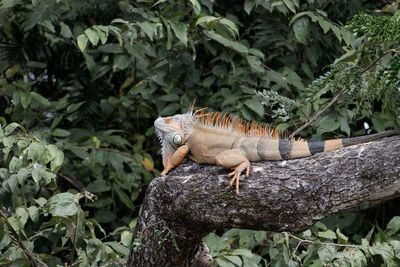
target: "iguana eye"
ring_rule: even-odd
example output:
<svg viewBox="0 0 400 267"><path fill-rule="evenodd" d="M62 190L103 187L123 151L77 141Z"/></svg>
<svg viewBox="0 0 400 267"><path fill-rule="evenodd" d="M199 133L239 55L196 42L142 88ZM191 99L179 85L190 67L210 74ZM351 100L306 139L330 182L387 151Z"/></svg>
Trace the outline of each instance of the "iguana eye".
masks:
<svg viewBox="0 0 400 267"><path fill-rule="evenodd" d="M181 135L177 134L173 137L173 142L178 145L180 145L182 143L182 139Z"/></svg>

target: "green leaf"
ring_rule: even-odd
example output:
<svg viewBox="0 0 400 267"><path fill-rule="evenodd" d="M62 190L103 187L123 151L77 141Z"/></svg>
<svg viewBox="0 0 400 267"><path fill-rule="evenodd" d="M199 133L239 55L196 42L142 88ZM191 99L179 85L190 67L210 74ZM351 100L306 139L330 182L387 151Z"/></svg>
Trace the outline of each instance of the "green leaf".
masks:
<svg viewBox="0 0 400 267"><path fill-rule="evenodd" d="M20 0L2 0L1 3L0 8L4 9L7 8L11 8L17 5L18 4L20 4Z"/></svg>
<svg viewBox="0 0 400 267"><path fill-rule="evenodd" d="M70 136L71 133L68 131L64 129L59 128L55 128L55 129L51 131L51 134L56 137L66 137Z"/></svg>
<svg viewBox="0 0 400 267"><path fill-rule="evenodd" d="M42 207L47 203L47 199L46 199L42 197L39 198L34 200L40 207Z"/></svg>
<svg viewBox="0 0 400 267"><path fill-rule="evenodd" d="M324 18L318 17L318 22L322 29L323 29L325 35L330 29L331 29L332 25L329 21L325 20Z"/></svg>
<svg viewBox="0 0 400 267"><path fill-rule="evenodd" d="M11 78L16 74L18 73L21 68L22 67L18 64L14 64L14 65L7 69L5 73L7 78Z"/></svg>
<svg viewBox="0 0 400 267"><path fill-rule="evenodd" d="M229 261L225 259L224 255L219 257L215 259L217 260L215 260L218 265L218 266L223 267L235 267L235 265Z"/></svg>
<svg viewBox="0 0 400 267"><path fill-rule="evenodd" d="M260 59L264 59L265 56L263 52L258 49L254 48L251 48L248 50L249 54L253 55Z"/></svg>
<svg viewBox="0 0 400 267"><path fill-rule="evenodd" d="M307 44L307 39L309 32L309 20L307 17L303 16L294 21L294 22L292 25L293 30L296 38L300 43Z"/></svg>
<svg viewBox="0 0 400 267"><path fill-rule="evenodd" d="M27 210L23 207L18 207L16 210L15 217L17 220L19 224L19 229L23 229L29 217L29 214Z"/></svg>
<svg viewBox="0 0 400 267"><path fill-rule="evenodd" d="M346 133L349 138L351 131L351 130L348 123L347 118L341 117L339 119L340 126L340 130Z"/></svg>
<svg viewBox="0 0 400 267"><path fill-rule="evenodd" d="M357 54L357 51L352 49L348 51L338 58L335 59L334 64L337 64L341 62L351 61Z"/></svg>
<svg viewBox="0 0 400 267"><path fill-rule="evenodd" d="M244 5L244 9L247 14L250 15L251 10L253 9L256 4L256 1L254 0L245 0Z"/></svg>
<svg viewBox="0 0 400 267"><path fill-rule="evenodd" d="M79 109L85 102L86 104L86 101L84 101L80 102L71 104L67 107L67 111L68 113L72 113Z"/></svg>
<svg viewBox="0 0 400 267"><path fill-rule="evenodd" d="M256 57L251 55L247 55L246 58L248 63L253 71L257 73L264 73L265 70L264 69L262 62Z"/></svg>
<svg viewBox="0 0 400 267"><path fill-rule="evenodd" d="M332 116L325 116L319 121L318 128L318 132L321 133L327 132L331 132L339 128L340 124L338 120L337 120Z"/></svg>
<svg viewBox="0 0 400 267"><path fill-rule="evenodd" d="M204 239L204 241L207 245L210 251L210 255L213 257L217 256L223 250L229 247L229 246L225 241L224 239L220 237L213 233L209 233Z"/></svg>
<svg viewBox="0 0 400 267"><path fill-rule="evenodd" d="M111 188L108 183L108 182L102 179L98 179L91 183L87 186L87 190L92 193L97 193L106 192L111 190Z"/></svg>
<svg viewBox="0 0 400 267"><path fill-rule="evenodd" d="M231 252L232 255L239 255L245 257L252 257L254 255L250 250L243 248L239 248L241 249L236 249Z"/></svg>
<svg viewBox="0 0 400 267"><path fill-rule="evenodd" d="M337 236L340 243L342 244L346 244L348 241L348 237L346 236L342 233L341 232L339 228L337 228L336 231Z"/></svg>
<svg viewBox="0 0 400 267"><path fill-rule="evenodd" d="M177 103L171 103L167 105L160 111L160 115L163 116L165 116L173 114L175 114L178 109L179 111L180 105Z"/></svg>
<svg viewBox="0 0 400 267"><path fill-rule="evenodd" d="M105 209L99 209L95 214L95 219L100 223L110 223L116 220L116 216L115 213Z"/></svg>
<svg viewBox="0 0 400 267"><path fill-rule="evenodd" d="M386 229L386 233L388 236L392 236L399 232L400 228L400 216L394 216L388 223Z"/></svg>
<svg viewBox="0 0 400 267"><path fill-rule="evenodd" d="M238 36L239 36L239 32L237 27L231 20L224 18L223 18L219 20L219 23L225 26L226 26L227 29L233 33L233 35Z"/></svg>
<svg viewBox="0 0 400 267"><path fill-rule="evenodd" d="M34 100L35 100L41 105L45 108L49 107L51 105L49 101L41 95L35 92L31 92L31 95Z"/></svg>
<svg viewBox="0 0 400 267"><path fill-rule="evenodd" d="M325 231L321 231L317 233L317 236L320 237L328 239L337 239L337 235L331 230L327 230Z"/></svg>
<svg viewBox="0 0 400 267"><path fill-rule="evenodd" d="M120 46L124 45L123 44L123 42L122 37L120 32L122 31L117 27L109 25L108 28L111 33L118 39Z"/></svg>
<svg viewBox="0 0 400 267"><path fill-rule="evenodd" d="M80 209L80 207L78 203L78 199L76 194L74 194L67 192L63 192L65 193L59 193L55 195L54 195L48 200L47 205L48 212L52 214L54 216L67 217L76 215Z"/></svg>
<svg viewBox="0 0 400 267"><path fill-rule="evenodd" d="M199 2L197 1L199 0L189 0L191 3L192 4L195 15L199 15L201 11L201 6Z"/></svg>
<svg viewBox="0 0 400 267"><path fill-rule="evenodd" d="M8 235L8 231L6 231L4 232L4 236L1 240L0 238L0 250L2 250L8 246L11 242L12 241L9 234ZM2 225L4 225L3 223ZM5 230L7 230L6 228Z"/></svg>
<svg viewBox="0 0 400 267"><path fill-rule="evenodd" d="M31 172L31 170L26 168L22 168L20 169L19 169L17 174L18 180L18 182L22 185L23 185L27 177L28 178L30 176Z"/></svg>
<svg viewBox="0 0 400 267"><path fill-rule="evenodd" d="M263 266L260 263L262 259L262 257L256 254L253 254L252 257L244 257L242 258L243 262L243 267L256 267ZM287 266L294 267L298 267L298 265L289 265Z"/></svg>
<svg viewBox="0 0 400 267"><path fill-rule="evenodd" d="M15 135L14 137L13 135L11 136L10 136L2 138L3 143L6 148L11 148L18 140Z"/></svg>
<svg viewBox="0 0 400 267"><path fill-rule="evenodd" d="M296 9L294 4L293 1L294 0L283 0L283 1L288 9L290 10L294 13L296 13Z"/></svg>
<svg viewBox="0 0 400 267"><path fill-rule="evenodd" d="M4 135L7 136L11 134L16 128L21 127L18 123L14 122L12 123L11 123L4 128Z"/></svg>
<svg viewBox="0 0 400 267"><path fill-rule="evenodd" d="M134 210L134 206L131 199L130 198L121 188L118 188L114 190L116 191L119 198L129 209Z"/></svg>
<svg viewBox="0 0 400 267"><path fill-rule="evenodd" d="M244 104L246 106L251 110L255 112L259 117L263 117L265 112L262 104L258 99L254 98L253 98L245 101Z"/></svg>
<svg viewBox="0 0 400 267"><path fill-rule="evenodd" d="M169 23L177 38L186 46L187 46L188 37L187 36L187 26L185 23L179 22L169 21Z"/></svg>
<svg viewBox="0 0 400 267"><path fill-rule="evenodd" d="M334 246L325 245L321 247L320 247L317 252L318 255L321 260L322 263L327 263L331 261L335 258L336 254L336 250ZM333 231L332 233L334 234ZM328 231L330 231L329 229Z"/></svg>
<svg viewBox="0 0 400 267"><path fill-rule="evenodd" d="M146 21L142 22L138 22L137 24L142 30L149 38L152 42L157 30L154 24L150 23Z"/></svg>
<svg viewBox="0 0 400 267"><path fill-rule="evenodd" d="M96 25L92 27L97 33L98 37L99 37L102 44L104 44L108 41L107 40L109 34L109 28L101 25Z"/></svg>
<svg viewBox="0 0 400 267"><path fill-rule="evenodd" d="M213 22L216 22L220 19L214 16L202 16L198 18L195 25L198 26L196 25L206 24L204 25L206 28L210 25L209 24Z"/></svg>
<svg viewBox="0 0 400 267"><path fill-rule="evenodd" d="M32 177L36 184L40 184L39 183L43 176L44 177L46 170L47 169L43 166L40 166L42 165L36 163L34 166L33 170L32 168L32 174L31 172Z"/></svg>
<svg viewBox="0 0 400 267"><path fill-rule="evenodd" d="M0 168L0 178L3 180L7 180L10 174L8 169L6 168Z"/></svg>
<svg viewBox="0 0 400 267"><path fill-rule="evenodd" d="M223 257L237 266L242 266L242 261L240 257L239 256L235 256L227 255Z"/></svg>
<svg viewBox="0 0 400 267"><path fill-rule="evenodd" d="M31 143L28 148L27 160L28 159L34 161L34 162L39 161L40 158L44 152L45 148L45 146L41 143Z"/></svg>
<svg viewBox="0 0 400 267"><path fill-rule="evenodd" d="M126 247L130 247L132 242L133 237L133 233L130 231L123 231L121 234L121 243ZM0 239L1 241L1 237Z"/></svg>
<svg viewBox="0 0 400 267"><path fill-rule="evenodd" d="M7 180L3 182L2 187L3 185L3 188L12 193L14 193L18 191L18 179L16 174L12 174Z"/></svg>
<svg viewBox="0 0 400 267"><path fill-rule="evenodd" d="M371 255L380 255L386 264L386 266L395 266L393 261L394 259L394 251L392 247L386 243L378 243L376 244L375 244L369 248L369 253L370 251Z"/></svg>
<svg viewBox="0 0 400 267"><path fill-rule="evenodd" d="M128 256L129 254L129 249L126 247L117 242L105 242L106 245L108 245L114 250L118 253L124 256Z"/></svg>
<svg viewBox="0 0 400 267"><path fill-rule="evenodd" d="M50 153L52 159L51 161L50 168L52 172L54 172L58 170L62 165L64 160L64 153L58 149L58 147L54 145L47 145L47 147L46 147Z"/></svg>
<svg viewBox="0 0 400 267"><path fill-rule="evenodd" d="M73 35L69 26L63 22L60 22L60 33L64 38L69 39L73 37Z"/></svg>
<svg viewBox="0 0 400 267"><path fill-rule="evenodd" d="M129 67L130 63L131 63L130 58L129 56L125 55L116 55L114 58L113 64L113 68L115 71L118 70L123 70Z"/></svg>
<svg viewBox="0 0 400 267"><path fill-rule="evenodd" d="M22 166L23 162L22 158L18 158L14 156L13 156L9 164L9 169L10 173L17 173L18 171Z"/></svg>
<svg viewBox="0 0 400 267"><path fill-rule="evenodd" d="M30 217L33 222L38 222L39 220L39 210L36 206L32 206L28 208L29 217Z"/></svg>
<svg viewBox="0 0 400 267"><path fill-rule="evenodd" d="M240 53L247 54L248 52L248 48L240 43L226 38L218 34L213 31L204 31L205 35L210 38L216 41L224 46L232 49Z"/></svg>
<svg viewBox="0 0 400 267"><path fill-rule="evenodd" d="M32 97L30 92L22 92L21 95L21 104L24 109L26 109L29 105L31 103Z"/></svg>
<svg viewBox="0 0 400 267"><path fill-rule="evenodd" d="M85 33L89 40L92 44L94 46L96 46L98 43L100 39L99 36L96 31L93 30L89 28L85 30Z"/></svg>
<svg viewBox="0 0 400 267"><path fill-rule="evenodd" d="M79 48L82 51L80 52L84 52L86 48L88 41L88 37L84 34L82 34L77 37L77 44Z"/></svg>

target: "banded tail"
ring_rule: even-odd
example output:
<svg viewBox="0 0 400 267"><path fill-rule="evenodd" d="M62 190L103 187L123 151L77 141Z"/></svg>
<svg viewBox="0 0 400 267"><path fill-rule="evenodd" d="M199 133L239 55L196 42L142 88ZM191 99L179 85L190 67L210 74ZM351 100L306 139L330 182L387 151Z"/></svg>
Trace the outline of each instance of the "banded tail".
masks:
<svg viewBox="0 0 400 267"><path fill-rule="evenodd" d="M368 142L391 136L400 134L400 130L398 129L396 130L391 130L369 135L357 137L341 139L334 139L322 141L295 141L280 139L279 142L278 148L281 159L292 159L306 157L313 155L317 153L331 151L337 149L354 145Z"/></svg>

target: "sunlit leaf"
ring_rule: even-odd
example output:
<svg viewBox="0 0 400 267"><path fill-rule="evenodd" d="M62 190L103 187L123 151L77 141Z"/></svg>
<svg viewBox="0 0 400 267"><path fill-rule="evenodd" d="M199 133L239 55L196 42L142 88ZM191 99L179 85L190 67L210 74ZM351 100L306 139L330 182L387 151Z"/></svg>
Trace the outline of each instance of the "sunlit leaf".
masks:
<svg viewBox="0 0 400 267"><path fill-rule="evenodd" d="M82 34L78 36L77 40L77 44L80 50L83 52L85 51L88 41L88 37L84 34Z"/></svg>
<svg viewBox="0 0 400 267"><path fill-rule="evenodd" d="M80 209L80 207L78 203L77 195L67 192L63 192L65 193L59 193L54 195L48 200L47 205L48 211L54 216L67 217L72 216L77 214Z"/></svg>

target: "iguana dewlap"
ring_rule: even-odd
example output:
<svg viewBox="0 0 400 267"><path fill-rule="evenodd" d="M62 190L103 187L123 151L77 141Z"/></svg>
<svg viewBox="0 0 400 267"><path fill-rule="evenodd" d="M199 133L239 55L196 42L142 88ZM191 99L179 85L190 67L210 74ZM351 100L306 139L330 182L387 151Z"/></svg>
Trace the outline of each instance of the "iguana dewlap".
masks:
<svg viewBox="0 0 400 267"><path fill-rule="evenodd" d="M169 117L159 117L154 123L157 134L162 144L162 153L164 169L161 174L165 175L172 169L176 167L187 157L196 162L221 166L234 170L227 175L231 177L230 186L236 183L236 191L239 195L239 177L244 171L247 177L250 172L250 161L277 160L283 160L307 157L316 153L329 151L356 144L370 141L398 133L398 131L390 131L359 137L344 139L335 139L323 141L311 141L280 139L276 131L261 123L244 121L239 118L234 118L229 114L224 114L217 112L205 113L201 110L193 113L179 114Z"/></svg>

